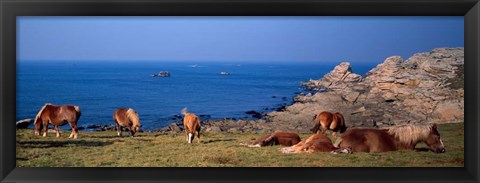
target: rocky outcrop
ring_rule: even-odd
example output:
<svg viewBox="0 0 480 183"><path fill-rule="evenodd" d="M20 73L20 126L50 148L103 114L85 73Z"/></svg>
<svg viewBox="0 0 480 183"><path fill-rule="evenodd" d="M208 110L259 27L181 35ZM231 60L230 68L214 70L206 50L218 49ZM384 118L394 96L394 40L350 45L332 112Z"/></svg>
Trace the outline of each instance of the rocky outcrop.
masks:
<svg viewBox="0 0 480 183"><path fill-rule="evenodd" d="M405 61L399 56L388 57L385 61L369 71L364 77L353 72L350 63L342 62L331 71L318 80L312 80L301 83L312 93L296 95L292 105L282 107L265 115L251 110L247 113L265 119L251 120L239 120L231 119L202 121L202 132L258 133L267 133L278 131L304 133L310 133L309 129L313 127L313 117L321 111L342 112L348 127L380 127L410 123L439 123L460 122L464 120L464 87L463 80L464 48L439 48L428 52L415 54ZM178 133L182 131L183 125L179 122L158 130L161 132Z"/></svg>
<svg viewBox="0 0 480 183"><path fill-rule="evenodd" d="M27 127L30 126L32 123L33 125L34 119L22 119L24 120L20 120L16 122L16 128L21 129L29 128Z"/></svg>
<svg viewBox="0 0 480 183"><path fill-rule="evenodd" d="M379 126L384 126L409 123L444 123L464 120L464 95L463 78L464 48L439 48L428 52L415 54L405 61L399 56L388 57L385 61L371 70L363 77L357 74L351 73L351 68L349 62L342 62L322 78L318 80L313 80L303 83L307 89L323 91L317 93L297 96L293 105L286 107L284 111L271 112L267 116L267 121L279 126L283 124L295 124L297 131L303 132L307 130L302 126L311 126L313 116L317 113L323 111L338 111L344 114L348 126L371 126L375 123Z"/></svg>
<svg viewBox="0 0 480 183"><path fill-rule="evenodd" d="M330 89L335 90L348 88L349 84L358 82L362 80L362 78L359 74L352 73L350 65L351 64L347 62L343 62L338 65L329 73L319 80L311 80L302 84L309 90L315 90Z"/></svg>

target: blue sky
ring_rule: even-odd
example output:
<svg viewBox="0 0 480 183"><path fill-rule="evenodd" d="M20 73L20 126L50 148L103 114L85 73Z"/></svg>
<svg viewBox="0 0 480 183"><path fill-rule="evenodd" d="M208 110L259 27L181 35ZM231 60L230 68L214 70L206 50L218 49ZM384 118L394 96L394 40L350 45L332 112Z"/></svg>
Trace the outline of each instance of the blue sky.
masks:
<svg viewBox="0 0 480 183"><path fill-rule="evenodd" d="M428 51L438 47L464 47L464 21L463 16L448 17L444 16L428 17L329 17L322 16L314 17L143 17L37 17L17 17L17 59L37 61L72 61L95 60L128 61L173 61L202 62L200 61L237 63L246 62L333 62L346 61L362 63L380 63L388 56L399 55L406 59L415 53Z"/></svg>

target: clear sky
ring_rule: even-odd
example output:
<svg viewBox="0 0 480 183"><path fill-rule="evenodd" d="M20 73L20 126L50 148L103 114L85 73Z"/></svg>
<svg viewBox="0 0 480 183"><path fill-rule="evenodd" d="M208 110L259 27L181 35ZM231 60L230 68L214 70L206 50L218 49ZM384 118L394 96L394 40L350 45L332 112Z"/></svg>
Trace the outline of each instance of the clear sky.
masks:
<svg viewBox="0 0 480 183"><path fill-rule="evenodd" d="M43 61L58 60L66 61L99 60L126 61L178 61L199 62L203 61L218 62L321 62L330 61L334 62L345 61L365 63L380 63L388 56L399 55L406 59L415 53L428 51L438 47L464 47L464 21L463 16L448 17L444 16L432 17L327 17L323 16L313 17L143 17L25 17L17 17L17 60Z"/></svg>

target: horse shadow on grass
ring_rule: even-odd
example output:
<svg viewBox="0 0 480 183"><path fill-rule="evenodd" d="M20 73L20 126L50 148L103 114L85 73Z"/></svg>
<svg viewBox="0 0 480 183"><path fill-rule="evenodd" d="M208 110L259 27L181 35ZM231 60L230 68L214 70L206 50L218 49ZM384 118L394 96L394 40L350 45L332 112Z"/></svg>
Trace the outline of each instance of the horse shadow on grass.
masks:
<svg viewBox="0 0 480 183"><path fill-rule="evenodd" d="M65 147L70 146L95 147L104 146L113 144L114 142L91 141L83 140L70 140L68 141L24 141L16 142L23 148L46 148Z"/></svg>
<svg viewBox="0 0 480 183"><path fill-rule="evenodd" d="M133 137L129 135L125 135L119 136L115 134L116 135L110 135L94 136L89 137L91 138L95 138L112 139L116 139L129 138L134 139L140 137L148 137L147 135L137 134L136 133Z"/></svg>
<svg viewBox="0 0 480 183"><path fill-rule="evenodd" d="M425 152L432 151L428 148L420 147L422 148L415 148L415 151L418 152Z"/></svg>
<svg viewBox="0 0 480 183"><path fill-rule="evenodd" d="M203 141L200 143L205 144L220 142L237 141L236 140L238 139L212 139L214 140Z"/></svg>

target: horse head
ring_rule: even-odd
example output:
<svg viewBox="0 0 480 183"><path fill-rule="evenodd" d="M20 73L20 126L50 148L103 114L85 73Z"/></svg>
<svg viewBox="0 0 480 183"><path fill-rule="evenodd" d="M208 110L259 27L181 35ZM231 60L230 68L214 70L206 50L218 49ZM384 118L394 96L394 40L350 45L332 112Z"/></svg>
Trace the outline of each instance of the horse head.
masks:
<svg viewBox="0 0 480 183"><path fill-rule="evenodd" d="M440 137L436 124L432 124L430 132L425 140L425 142L430 148L433 152L438 153L443 153L445 152L445 148L443 143Z"/></svg>
<svg viewBox="0 0 480 183"><path fill-rule="evenodd" d="M49 103L45 103L47 104L44 104L37 114L34 120L35 131L35 135L40 135L40 131L43 127L43 125L41 119L42 114L44 110L47 106L50 106L54 104Z"/></svg>
<svg viewBox="0 0 480 183"><path fill-rule="evenodd" d="M133 136L136 132L140 131L141 124L140 123L139 117L137 112L130 108L131 109L127 110L127 116L132 123L131 132L131 136Z"/></svg>

